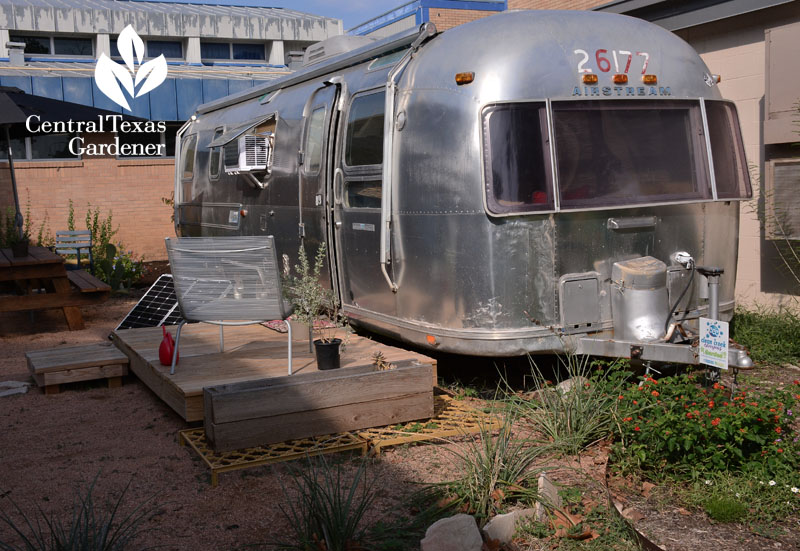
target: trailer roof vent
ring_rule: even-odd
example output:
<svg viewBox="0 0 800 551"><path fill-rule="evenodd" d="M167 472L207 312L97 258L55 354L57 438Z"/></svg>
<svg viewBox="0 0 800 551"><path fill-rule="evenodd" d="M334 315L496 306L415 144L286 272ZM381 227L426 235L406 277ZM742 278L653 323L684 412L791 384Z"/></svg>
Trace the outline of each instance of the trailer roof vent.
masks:
<svg viewBox="0 0 800 551"><path fill-rule="evenodd" d="M330 58L356 49L371 43L375 41L375 38L363 36L345 35L338 35L316 43L308 47L305 52L303 63L303 67L313 65Z"/></svg>

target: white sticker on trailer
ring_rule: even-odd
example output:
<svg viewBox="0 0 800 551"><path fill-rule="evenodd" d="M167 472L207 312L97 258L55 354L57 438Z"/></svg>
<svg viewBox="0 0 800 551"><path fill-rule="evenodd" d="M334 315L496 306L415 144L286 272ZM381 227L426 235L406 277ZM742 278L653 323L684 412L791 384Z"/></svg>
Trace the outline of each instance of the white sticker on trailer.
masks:
<svg viewBox="0 0 800 551"><path fill-rule="evenodd" d="M728 357L729 327L727 322L705 318L700 318L699 362L703 364L722 369L728 369Z"/></svg>

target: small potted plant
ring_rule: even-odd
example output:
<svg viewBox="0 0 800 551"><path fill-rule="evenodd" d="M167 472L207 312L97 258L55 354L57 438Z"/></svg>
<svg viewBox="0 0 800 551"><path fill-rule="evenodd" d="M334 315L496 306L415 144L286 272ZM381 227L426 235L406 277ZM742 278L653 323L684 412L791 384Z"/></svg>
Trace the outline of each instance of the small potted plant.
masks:
<svg viewBox="0 0 800 551"><path fill-rule="evenodd" d="M306 325L320 337L313 341L317 360L318 368L322 370L339 368L342 339L336 336L337 330L347 326L347 319L341 309L341 305L333 291L322 286L319 279L326 255L326 247L323 242L317 250L312 267L302 244L298 253L298 264L294 266L297 275L289 277L287 288L289 296L294 305L293 317L296 322Z"/></svg>

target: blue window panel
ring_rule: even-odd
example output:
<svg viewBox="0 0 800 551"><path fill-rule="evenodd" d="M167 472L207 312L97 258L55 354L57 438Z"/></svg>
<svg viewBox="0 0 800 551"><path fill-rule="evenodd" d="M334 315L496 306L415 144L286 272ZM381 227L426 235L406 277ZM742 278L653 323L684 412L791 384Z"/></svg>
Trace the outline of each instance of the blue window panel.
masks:
<svg viewBox="0 0 800 551"><path fill-rule="evenodd" d="M230 43L206 42L201 42L201 59L230 59Z"/></svg>
<svg viewBox="0 0 800 551"><path fill-rule="evenodd" d="M162 54L169 59L183 59L182 43L177 41L170 41L148 40L147 43L147 54L148 58L155 58Z"/></svg>
<svg viewBox="0 0 800 551"><path fill-rule="evenodd" d="M253 84L253 80L228 80L228 86L229 94L233 94L245 90L252 88Z"/></svg>
<svg viewBox="0 0 800 551"><path fill-rule="evenodd" d="M221 79L202 79L203 93L203 102L209 102L228 95L228 81Z"/></svg>
<svg viewBox="0 0 800 551"><path fill-rule="evenodd" d="M178 115L176 89L176 79L166 79L163 83L147 94L150 104L150 116L152 120L161 121L172 121L179 120Z"/></svg>
<svg viewBox="0 0 800 551"><path fill-rule="evenodd" d="M0 76L0 84L3 86L14 87L18 88L22 90L26 93L32 93L31 77L27 76Z"/></svg>
<svg viewBox="0 0 800 551"><path fill-rule="evenodd" d="M62 100L89 106L93 106L93 78L73 77L62 77L63 96Z"/></svg>
<svg viewBox="0 0 800 551"><path fill-rule="evenodd" d="M32 76L32 94L58 100L63 100L62 78L58 77L48 77Z"/></svg>
<svg viewBox="0 0 800 551"><path fill-rule="evenodd" d="M203 103L203 81L199 79L175 79L178 111L178 120L188 120L196 110L199 105Z"/></svg>
<svg viewBox="0 0 800 551"><path fill-rule="evenodd" d="M104 93L100 91L95 82L94 79L91 79L92 87L92 94L94 106L99 108L108 110L113 112L122 113L123 109L113 101L107 97ZM131 99L129 95L123 89L123 93L130 106ZM84 100L80 103L86 103Z"/></svg>
<svg viewBox="0 0 800 551"><path fill-rule="evenodd" d="M265 60L265 47L263 43L258 44L246 43L233 43L232 47L233 49L233 60Z"/></svg>
<svg viewBox="0 0 800 551"><path fill-rule="evenodd" d="M150 109L150 98L148 97L152 92L129 101L132 109L130 113L135 116L147 119L150 119L151 114Z"/></svg>

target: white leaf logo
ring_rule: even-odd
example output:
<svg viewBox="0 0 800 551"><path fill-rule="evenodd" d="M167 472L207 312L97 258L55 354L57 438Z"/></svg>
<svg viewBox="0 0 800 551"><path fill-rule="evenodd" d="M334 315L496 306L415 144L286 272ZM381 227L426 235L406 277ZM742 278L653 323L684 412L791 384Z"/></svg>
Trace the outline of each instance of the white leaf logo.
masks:
<svg viewBox="0 0 800 551"><path fill-rule="evenodd" d="M95 79L99 90L104 93L107 97L126 110L131 111L129 103L123 92L123 87L131 98L142 96L159 86L166 78L168 71L166 60L163 54L149 61L142 64L145 50L144 42L129 24L120 34L117 40L117 47L125 65L118 64L102 53L98 60L95 71Z"/></svg>

